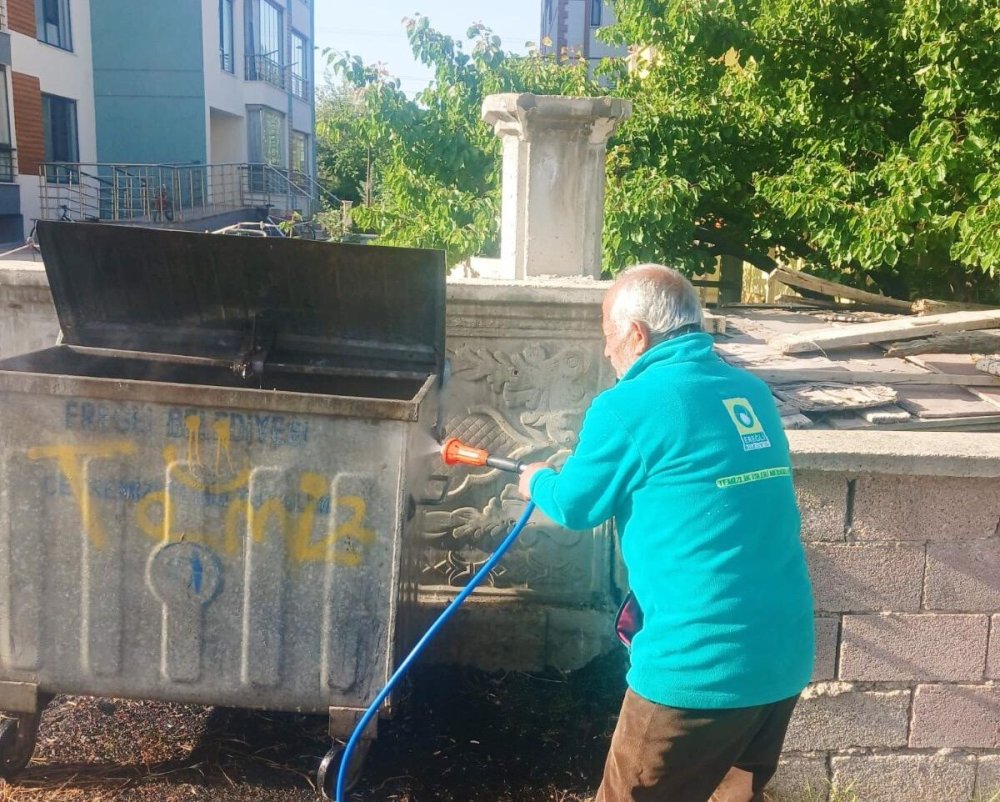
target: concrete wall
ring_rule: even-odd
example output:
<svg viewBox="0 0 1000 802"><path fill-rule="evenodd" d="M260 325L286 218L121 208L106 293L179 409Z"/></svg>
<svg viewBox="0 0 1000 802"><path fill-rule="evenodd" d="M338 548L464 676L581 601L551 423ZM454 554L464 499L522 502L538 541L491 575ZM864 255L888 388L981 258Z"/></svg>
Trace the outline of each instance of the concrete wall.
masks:
<svg viewBox="0 0 1000 802"><path fill-rule="evenodd" d="M1000 435L978 434L790 431L806 546L816 596L816 673L793 718L774 792L781 800L827 800L829 786L865 802L988 802L1000 785ZM613 380L602 354L598 309L604 286L597 281L567 280L526 282L454 281L448 286L448 346L451 371L445 414L447 430L496 451L532 459L559 458L572 449L583 412L593 396ZM487 669L574 668L615 645L609 623L625 584L613 537L606 526L589 533L568 533L539 516L504 560L489 586L475 592L434 647L433 660L471 663ZM445 471L444 503L421 508L421 576L417 625L428 622L459 590L523 508L509 479L496 471ZM0 268L0 357L53 341L56 327L43 274L36 267Z"/></svg>

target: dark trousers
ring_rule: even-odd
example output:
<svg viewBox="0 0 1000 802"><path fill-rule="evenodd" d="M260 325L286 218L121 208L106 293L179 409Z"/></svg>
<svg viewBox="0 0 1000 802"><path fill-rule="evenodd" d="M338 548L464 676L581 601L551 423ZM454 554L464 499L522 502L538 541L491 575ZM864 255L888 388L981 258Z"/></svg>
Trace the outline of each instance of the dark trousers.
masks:
<svg viewBox="0 0 1000 802"><path fill-rule="evenodd" d="M788 724L799 695L771 704L745 708L701 710L673 708L647 701L629 689L626 693L607 759L603 779L594 802L707 802L732 767L751 773L753 802L763 799L762 790L775 772Z"/></svg>

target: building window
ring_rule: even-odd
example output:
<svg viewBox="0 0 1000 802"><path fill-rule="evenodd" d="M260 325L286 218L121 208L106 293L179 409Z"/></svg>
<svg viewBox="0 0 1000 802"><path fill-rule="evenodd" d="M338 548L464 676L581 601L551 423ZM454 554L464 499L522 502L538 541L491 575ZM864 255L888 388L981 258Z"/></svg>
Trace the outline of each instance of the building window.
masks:
<svg viewBox="0 0 1000 802"><path fill-rule="evenodd" d="M306 38L297 33L293 33L291 39L292 44L291 79L291 90L294 95L303 99L308 99L309 94L308 55L308 44Z"/></svg>
<svg viewBox="0 0 1000 802"><path fill-rule="evenodd" d="M290 162L290 169L292 173L292 179L300 184L308 178L307 160L308 148L308 138L306 134L294 130L291 135Z"/></svg>
<svg viewBox="0 0 1000 802"><path fill-rule="evenodd" d="M45 161L50 162L79 162L76 101L52 95L42 94L43 121L45 144Z"/></svg>
<svg viewBox="0 0 1000 802"><path fill-rule="evenodd" d="M283 88L285 84L284 78L283 17L281 9L268 0L246 0L246 76L248 80L263 80Z"/></svg>
<svg viewBox="0 0 1000 802"><path fill-rule="evenodd" d="M16 173L14 153L12 146L9 107L7 88L6 68L0 65L0 182L13 182Z"/></svg>
<svg viewBox="0 0 1000 802"><path fill-rule="evenodd" d="M591 5L591 14L590 25L593 27L600 27L602 24L602 9L603 5L602 0L592 0Z"/></svg>
<svg viewBox="0 0 1000 802"><path fill-rule="evenodd" d="M220 49L220 65L223 70L232 73L234 73L233 0L219 0Z"/></svg>
<svg viewBox="0 0 1000 802"><path fill-rule="evenodd" d="M37 27L37 38L41 41L60 48L71 51L72 47L69 0L35 0Z"/></svg>
<svg viewBox="0 0 1000 802"><path fill-rule="evenodd" d="M280 112L265 106L248 106L247 111L248 131L249 185L251 192L282 191L286 173L283 169L286 164L286 135L285 116Z"/></svg>

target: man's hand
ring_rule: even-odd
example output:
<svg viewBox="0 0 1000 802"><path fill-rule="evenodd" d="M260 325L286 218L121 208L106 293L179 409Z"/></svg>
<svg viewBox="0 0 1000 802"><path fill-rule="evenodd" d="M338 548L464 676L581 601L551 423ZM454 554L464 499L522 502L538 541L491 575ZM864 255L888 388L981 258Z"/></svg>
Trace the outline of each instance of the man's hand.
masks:
<svg viewBox="0 0 1000 802"><path fill-rule="evenodd" d="M537 471L543 468L551 467L547 463L541 462L537 462L526 465L520 475L518 489L523 498L530 500L530 483L532 478Z"/></svg>

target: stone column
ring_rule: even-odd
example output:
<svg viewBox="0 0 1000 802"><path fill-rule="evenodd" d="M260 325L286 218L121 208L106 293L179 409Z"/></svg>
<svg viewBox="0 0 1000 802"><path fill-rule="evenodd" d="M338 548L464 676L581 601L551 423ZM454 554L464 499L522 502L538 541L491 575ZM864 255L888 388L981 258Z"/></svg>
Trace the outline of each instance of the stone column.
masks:
<svg viewBox="0 0 1000 802"><path fill-rule="evenodd" d="M519 279L543 275L599 277L601 269L606 143L620 122L632 114L630 101L606 97L591 98L537 95L526 93L489 95L483 103L482 117L503 141L501 252L501 273L504 278Z"/></svg>

